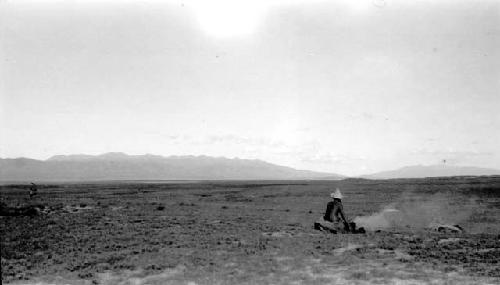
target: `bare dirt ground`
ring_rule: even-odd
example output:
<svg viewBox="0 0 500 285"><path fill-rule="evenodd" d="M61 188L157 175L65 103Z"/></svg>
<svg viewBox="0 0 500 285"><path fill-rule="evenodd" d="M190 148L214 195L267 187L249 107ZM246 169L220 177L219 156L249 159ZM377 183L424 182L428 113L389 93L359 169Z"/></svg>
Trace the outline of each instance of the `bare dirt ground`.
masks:
<svg viewBox="0 0 500 285"><path fill-rule="evenodd" d="M166 184L142 183L59 184L42 185L34 199L28 199L28 185L7 185L0 188L3 214L0 218L2 282L30 284L489 284L500 284L500 177L376 181L356 180L333 181L217 182ZM405 212L407 221L360 234L335 235L313 230L313 223L324 211L333 187L340 187L344 195L344 208L349 218L368 217L389 206ZM429 231L422 225L433 220L462 225L466 233L442 233Z"/></svg>

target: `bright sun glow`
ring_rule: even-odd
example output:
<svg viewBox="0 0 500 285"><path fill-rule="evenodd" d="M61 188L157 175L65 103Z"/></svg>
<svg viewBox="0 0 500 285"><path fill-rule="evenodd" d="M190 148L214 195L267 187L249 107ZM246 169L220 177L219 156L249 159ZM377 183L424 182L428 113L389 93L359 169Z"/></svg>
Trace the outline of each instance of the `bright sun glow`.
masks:
<svg viewBox="0 0 500 285"><path fill-rule="evenodd" d="M220 38L225 38L239 36L246 36L255 33L265 16L266 12L276 6L309 4L321 2L332 2L338 5L337 7L346 7L353 12L358 13L365 12L371 8L385 6L385 0L193 0L185 3L192 9L200 26L203 31L212 36Z"/></svg>
<svg viewBox="0 0 500 285"><path fill-rule="evenodd" d="M246 36L254 34L262 23L268 11L276 7L283 6L306 5L329 2L334 3L337 8L347 8L353 12L358 13L362 13L375 7L379 8L386 5L386 0L143 0L144 3L165 3L189 7L200 27L206 34L218 38L226 38ZM74 0L70 3L102 3L102 0ZM13 0L8 2L20 4L25 3L37 2L39 0ZM138 2L137 0L108 0L105 2L115 3ZM44 2L65 2L60 0L44 0ZM403 0L392 0L391 3L398 1L405 1Z"/></svg>
<svg viewBox="0 0 500 285"><path fill-rule="evenodd" d="M245 36L255 33L266 14L269 10L278 6L307 5L328 2L335 4L338 9L344 7L356 13L363 13L374 8L381 8L386 6L386 0L143 0L144 3L154 2L159 3L166 3L185 6L189 7L193 12L200 27L205 33L214 37L223 38ZM102 0L73 0L72 3L102 3ZM8 2L20 4L25 3L37 2L39 0L13 0ZM113 2L122 4L125 2L139 2L136 0L108 0L105 2ZM65 2L60 0L44 0L44 2ZM391 4L398 2L403 2L406 0L391 0Z"/></svg>
<svg viewBox="0 0 500 285"><path fill-rule="evenodd" d="M254 1L218 0L212 1L197 1L193 3L192 8L201 27L207 34L217 37L231 37L252 34L257 28L267 8L265 3L261 1Z"/></svg>

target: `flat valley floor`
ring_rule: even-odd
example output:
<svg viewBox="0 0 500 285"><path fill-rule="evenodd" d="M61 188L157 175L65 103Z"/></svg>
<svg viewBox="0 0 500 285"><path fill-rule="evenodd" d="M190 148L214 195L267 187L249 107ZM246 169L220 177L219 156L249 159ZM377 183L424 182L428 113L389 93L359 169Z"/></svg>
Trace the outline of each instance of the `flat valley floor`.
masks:
<svg viewBox="0 0 500 285"><path fill-rule="evenodd" d="M25 284L500 284L500 177L452 178L413 179L378 181L351 179L340 181L282 181L236 182L224 181L181 183L94 183L40 184L38 194L30 200L27 185L3 185L0 190L3 214L0 218L2 284ZM364 217L369 221L377 221L377 214L384 208L396 208L406 213L405 221L369 231L365 234L338 235L313 230L313 222L323 215L331 191L338 186L344 194L343 204L348 218ZM465 229L465 233L443 233L425 229L430 220L458 224Z"/></svg>

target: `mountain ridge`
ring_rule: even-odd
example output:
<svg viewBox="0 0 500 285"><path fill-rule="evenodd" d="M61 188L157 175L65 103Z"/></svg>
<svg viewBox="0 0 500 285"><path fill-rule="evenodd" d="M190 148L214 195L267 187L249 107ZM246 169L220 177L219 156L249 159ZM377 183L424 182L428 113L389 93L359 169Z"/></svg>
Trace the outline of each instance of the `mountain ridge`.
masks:
<svg viewBox="0 0 500 285"><path fill-rule="evenodd" d="M378 172L366 175L359 176L359 178L372 179L383 179L406 178L415 178L436 177L459 176L473 176L496 175L500 175L500 170L496 169L479 167L436 164L434 165L416 165L406 166L392 170Z"/></svg>
<svg viewBox="0 0 500 285"><path fill-rule="evenodd" d="M242 180L305 179L316 179L327 176L341 179L345 177L338 174L295 169L290 167L273 164L262 160L218 157L185 155L181 156L164 156L148 154L140 155L130 155L119 152L113 152L97 155L76 154L72 155L56 155L44 160L39 160L27 158L0 158L0 181L57 181L132 180Z"/></svg>
<svg viewBox="0 0 500 285"><path fill-rule="evenodd" d="M348 177L340 174L301 170L279 165L256 159L248 159L206 156L207 155L178 155L164 156L151 154L131 155L121 152L110 152L97 155L79 154L55 155L45 160L40 160L23 157L15 158L0 158L0 181L28 181L37 180L50 181L137 180L276 180L282 179L299 180L340 180ZM392 170L378 172L366 175L355 176L351 178L376 179L415 178L436 177L467 176L500 175L500 170L480 167L447 165L411 165Z"/></svg>

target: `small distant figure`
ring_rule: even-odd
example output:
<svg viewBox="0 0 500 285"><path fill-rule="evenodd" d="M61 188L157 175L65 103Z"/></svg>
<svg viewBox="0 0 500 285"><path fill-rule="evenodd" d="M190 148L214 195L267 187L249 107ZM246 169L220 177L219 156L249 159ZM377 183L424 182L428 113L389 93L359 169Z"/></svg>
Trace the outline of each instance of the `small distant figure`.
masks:
<svg viewBox="0 0 500 285"><path fill-rule="evenodd" d="M37 190L38 192L37 185L35 183L31 183L29 194L30 198L31 198L36 195L37 195Z"/></svg>
<svg viewBox="0 0 500 285"><path fill-rule="evenodd" d="M315 223L315 228L322 230L328 230L335 233L340 232L350 232L350 225L343 209L342 199L343 197L339 189L337 187L335 191L329 195L332 199L332 201L328 202L326 211L323 217Z"/></svg>

